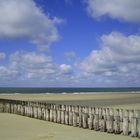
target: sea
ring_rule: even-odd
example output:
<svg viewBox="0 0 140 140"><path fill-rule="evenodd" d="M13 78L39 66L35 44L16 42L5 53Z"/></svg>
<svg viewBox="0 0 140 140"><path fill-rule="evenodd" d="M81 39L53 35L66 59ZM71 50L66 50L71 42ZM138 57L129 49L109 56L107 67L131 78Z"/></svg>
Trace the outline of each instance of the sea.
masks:
<svg viewBox="0 0 140 140"><path fill-rule="evenodd" d="M1 96L3 94L71 94L69 93L74 94L81 94L85 93L84 94L88 93L88 94L92 93L90 94L99 94L97 93L102 92L106 93L108 92L112 92L116 93L114 92L122 93L120 92L129 93L127 92L134 93L140 93L140 87L130 87L108 88L89 88L87 87L83 88L79 87L81 88L76 87L78 88L74 88L64 87L65 88L56 87L52 88L52 87L47 88L45 87L17 87L19 88L15 87L0 87L0 92Z"/></svg>

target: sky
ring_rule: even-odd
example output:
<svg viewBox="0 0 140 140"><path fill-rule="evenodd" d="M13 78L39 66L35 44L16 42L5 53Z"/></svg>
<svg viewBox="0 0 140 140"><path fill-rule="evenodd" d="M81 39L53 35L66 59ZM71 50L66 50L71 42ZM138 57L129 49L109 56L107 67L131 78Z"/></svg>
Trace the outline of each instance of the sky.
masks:
<svg viewBox="0 0 140 140"><path fill-rule="evenodd" d="M140 87L140 14L140 0L64 0L0 0L0 77L0 87Z"/></svg>

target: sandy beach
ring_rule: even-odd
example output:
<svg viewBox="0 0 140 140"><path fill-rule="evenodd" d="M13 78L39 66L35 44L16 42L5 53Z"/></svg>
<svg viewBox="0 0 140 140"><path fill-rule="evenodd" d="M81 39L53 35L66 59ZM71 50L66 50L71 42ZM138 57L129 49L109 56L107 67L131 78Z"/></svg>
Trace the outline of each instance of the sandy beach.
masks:
<svg viewBox="0 0 140 140"><path fill-rule="evenodd" d="M109 134L101 132L96 132L96 131L79 128L65 125L53 123L51 122L43 121L30 118L12 114L8 114L0 113L0 140L113 140L111 139L118 140L116 139L123 140L134 140L138 138L133 138L131 137L119 135Z"/></svg>
<svg viewBox="0 0 140 140"><path fill-rule="evenodd" d="M63 104L81 105L94 107L95 106L101 106L112 107L127 108L128 106L128 109L139 109L140 107L140 93L124 93L118 92L120 93L102 93L94 94L90 93L82 94L45 94L29 94L5 95L0 95L0 98L7 99L21 100L34 101L38 101L54 103Z"/></svg>
<svg viewBox="0 0 140 140"><path fill-rule="evenodd" d="M138 138L133 138L128 136L109 134L101 132L97 132L93 130L88 130L80 128L58 124L50 122L38 120L30 118L17 115L4 113L0 113L0 140L54 140L86 140L98 140L110 140L114 139L127 140L133 140ZM126 94L127 93L111 94L112 93L106 94L101 93L99 94L89 94L75 95L71 94L65 95L56 95L58 94L52 95L27 95L29 94L23 95L0 95L0 98L10 99L23 100L35 100L47 102L63 103L68 104L74 104L93 106L101 106L117 108L139 109L140 109L140 94L136 93Z"/></svg>

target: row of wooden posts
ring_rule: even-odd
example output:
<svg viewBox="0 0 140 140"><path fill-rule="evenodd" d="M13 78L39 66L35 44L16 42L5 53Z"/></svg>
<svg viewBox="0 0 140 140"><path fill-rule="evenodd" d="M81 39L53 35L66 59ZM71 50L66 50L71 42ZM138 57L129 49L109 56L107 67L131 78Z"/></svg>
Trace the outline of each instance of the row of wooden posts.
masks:
<svg viewBox="0 0 140 140"><path fill-rule="evenodd" d="M69 125L76 127L80 127L85 129L89 129L97 131L107 132L110 133L127 135L140 138L140 110L125 110L121 109L103 108L96 107L78 106L69 105L53 104L41 102L25 101L14 100L0 99L0 112L2 112L11 113L34 118L53 122L58 123Z"/></svg>

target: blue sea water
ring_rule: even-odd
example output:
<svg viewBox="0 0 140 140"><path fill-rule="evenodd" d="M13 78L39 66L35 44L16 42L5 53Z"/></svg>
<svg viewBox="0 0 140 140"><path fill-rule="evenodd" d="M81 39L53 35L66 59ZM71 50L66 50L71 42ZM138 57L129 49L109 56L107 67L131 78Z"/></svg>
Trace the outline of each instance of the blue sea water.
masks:
<svg viewBox="0 0 140 140"><path fill-rule="evenodd" d="M53 88L29 88L29 87L27 88L23 87L25 88L19 87L21 88L11 87L0 87L0 94L12 94L10 93L15 94L35 94L33 93L41 94L46 93L44 94L49 94L49 93L51 94L56 93L54 94L61 93L59 94L75 93L73 94L84 93L82 92L86 93L87 91L87 93L91 92L95 93L100 92L138 92L140 91L140 87L134 87L118 88L55 88L57 87Z"/></svg>

